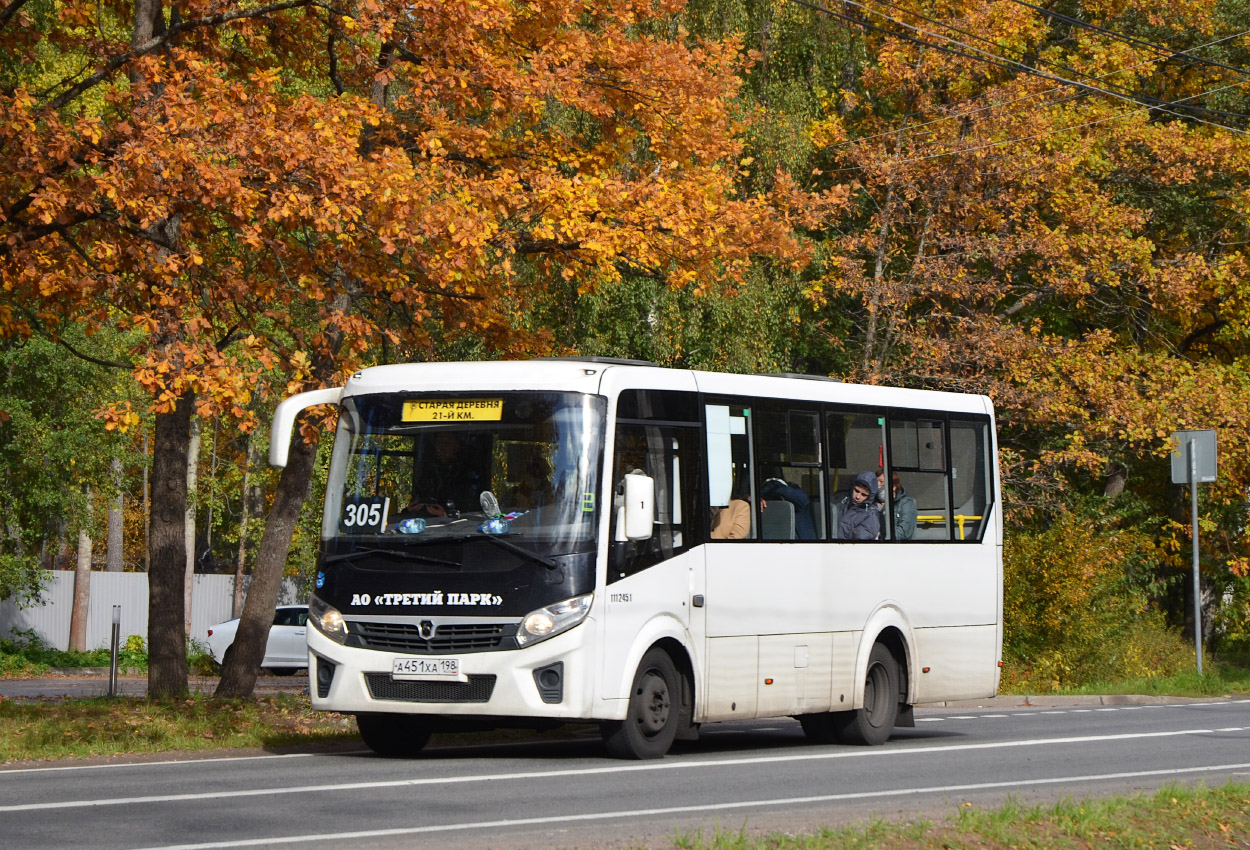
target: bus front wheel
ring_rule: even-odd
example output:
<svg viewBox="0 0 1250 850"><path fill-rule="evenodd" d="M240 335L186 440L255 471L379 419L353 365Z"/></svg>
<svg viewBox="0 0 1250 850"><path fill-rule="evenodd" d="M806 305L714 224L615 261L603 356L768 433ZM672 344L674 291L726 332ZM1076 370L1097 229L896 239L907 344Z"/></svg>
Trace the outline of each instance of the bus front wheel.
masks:
<svg viewBox="0 0 1250 850"><path fill-rule="evenodd" d="M899 674L897 661L887 647L879 643L873 647L869 657L864 689L864 703L861 709L833 714L839 739L845 743L863 745L879 745L887 741L892 733L897 718L899 703Z"/></svg>
<svg viewBox="0 0 1250 850"><path fill-rule="evenodd" d="M669 655L661 649L653 648L644 655L634 678L629 701L627 718L623 721L609 721L602 724L601 731L606 748L610 756L627 759L652 759L664 757L672 744L680 719L680 681L678 672Z"/></svg>
<svg viewBox="0 0 1250 850"><path fill-rule="evenodd" d="M425 746L431 735L430 727L424 719L415 716L390 714L361 714L356 716L357 726L364 743L378 755L390 758L411 758L417 756Z"/></svg>

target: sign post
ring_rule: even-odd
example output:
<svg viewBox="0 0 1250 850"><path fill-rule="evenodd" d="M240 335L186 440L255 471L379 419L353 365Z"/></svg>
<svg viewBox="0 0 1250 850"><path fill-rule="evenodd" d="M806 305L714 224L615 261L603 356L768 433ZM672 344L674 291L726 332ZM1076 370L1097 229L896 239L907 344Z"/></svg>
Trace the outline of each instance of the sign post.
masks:
<svg viewBox="0 0 1250 850"><path fill-rule="evenodd" d="M1216 430L1175 431L1172 435L1174 447L1171 457L1172 483L1189 484L1191 496L1193 594L1194 616L1194 632L1197 672L1202 675L1201 604L1199 574L1199 536L1197 484L1213 482L1217 479Z"/></svg>

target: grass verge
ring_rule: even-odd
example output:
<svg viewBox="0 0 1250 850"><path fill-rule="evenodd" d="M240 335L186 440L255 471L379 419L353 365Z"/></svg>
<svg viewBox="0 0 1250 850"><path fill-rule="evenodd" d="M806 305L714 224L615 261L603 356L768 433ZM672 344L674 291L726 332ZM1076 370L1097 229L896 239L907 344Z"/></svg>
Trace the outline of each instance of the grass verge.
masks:
<svg viewBox="0 0 1250 850"><path fill-rule="evenodd" d="M1171 676L1090 683L1068 688L1063 688L1048 692L1055 695L1093 695L1126 694L1190 697L1203 697L1250 694L1250 669L1222 664L1209 666L1200 677L1195 671ZM1002 693L1036 694L1036 689L1004 689Z"/></svg>
<svg viewBox="0 0 1250 850"><path fill-rule="evenodd" d="M307 696L282 694L260 698L224 700L195 698L173 701L152 701L132 697L79 699L42 702L0 700L0 762L81 758L170 751L199 751L221 748L269 748L357 740L354 719L331 713L312 711Z"/></svg>
<svg viewBox="0 0 1250 850"><path fill-rule="evenodd" d="M870 824L798 835L778 834L756 837L744 833L685 834L674 837L673 846L679 850L945 850L949 848L974 848L978 850L1114 850L1118 848L1159 848L1205 850L1243 850L1250 845L1250 783L1232 783L1218 787L1172 785L1148 794L1027 806L1014 799L997 808L981 811L966 805L945 822L909 821L901 822L875 821Z"/></svg>

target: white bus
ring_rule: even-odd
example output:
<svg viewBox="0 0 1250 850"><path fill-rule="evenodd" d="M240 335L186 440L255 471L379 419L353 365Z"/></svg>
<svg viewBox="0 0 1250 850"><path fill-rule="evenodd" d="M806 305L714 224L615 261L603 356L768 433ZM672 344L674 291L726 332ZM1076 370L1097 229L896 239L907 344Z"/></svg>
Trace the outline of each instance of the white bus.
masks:
<svg viewBox="0 0 1250 850"><path fill-rule="evenodd" d="M661 758L675 739L693 740L701 723L793 715L812 741L879 744L911 720L914 703L995 695L1000 671L1002 622L1001 517L993 409L988 397L848 384L802 376L717 374L600 357L527 361L389 365L358 371L343 388L302 393L281 403L274 417L270 463L283 467L295 415L313 404L338 403L339 416L327 486L321 544L307 632L313 708L354 714L366 745L382 755L415 756L437 730L591 722L599 724L609 753L626 758Z"/></svg>

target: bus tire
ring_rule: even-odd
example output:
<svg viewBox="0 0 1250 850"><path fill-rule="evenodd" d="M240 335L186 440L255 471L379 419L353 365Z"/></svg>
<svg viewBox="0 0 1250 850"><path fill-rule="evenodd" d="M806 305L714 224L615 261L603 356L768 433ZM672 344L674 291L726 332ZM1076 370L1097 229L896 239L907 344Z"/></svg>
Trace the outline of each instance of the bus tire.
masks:
<svg viewBox="0 0 1250 850"><path fill-rule="evenodd" d="M841 740L837 720L837 714L829 712L800 715L797 718L808 741L815 744L828 744L837 743Z"/></svg>
<svg viewBox="0 0 1250 850"><path fill-rule="evenodd" d="M899 673L896 659L885 645L877 642L870 653L866 675L863 707L853 711L835 713L833 716L838 727L838 736L844 743L873 746L885 743L891 735L897 718L899 702Z"/></svg>
<svg viewBox="0 0 1250 850"><path fill-rule="evenodd" d="M355 719L363 742L377 755L389 758L410 758L418 756L428 742L431 735L429 724L419 717L407 715L389 714L358 714Z"/></svg>
<svg viewBox="0 0 1250 850"><path fill-rule="evenodd" d="M681 683L678 672L669 655L661 649L652 648L643 657L634 678L629 701L627 717L624 721L608 721L601 725L601 732L609 756L625 759L655 759L663 757L671 746L680 723Z"/></svg>

